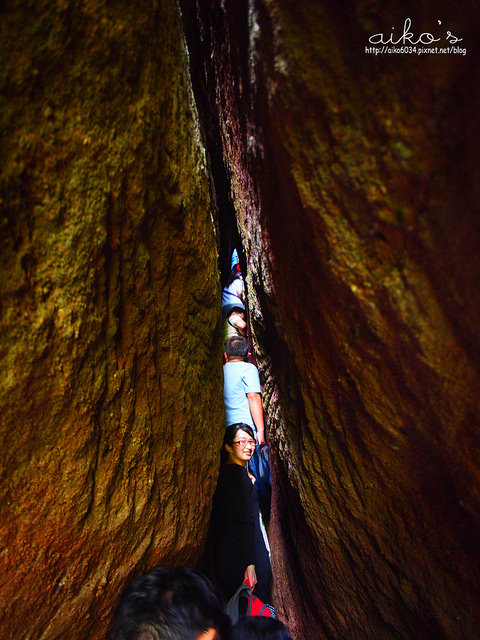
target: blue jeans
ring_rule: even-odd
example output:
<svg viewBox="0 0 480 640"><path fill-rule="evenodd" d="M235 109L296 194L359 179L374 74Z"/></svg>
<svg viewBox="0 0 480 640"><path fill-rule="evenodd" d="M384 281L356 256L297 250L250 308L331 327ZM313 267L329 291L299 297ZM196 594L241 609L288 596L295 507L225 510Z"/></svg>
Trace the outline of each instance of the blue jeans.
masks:
<svg viewBox="0 0 480 640"><path fill-rule="evenodd" d="M259 500L262 513L268 521L270 510L271 486L271 479L268 454L268 448L265 444L262 448L257 444L253 455L248 464L248 469L256 479L255 485L259 495Z"/></svg>

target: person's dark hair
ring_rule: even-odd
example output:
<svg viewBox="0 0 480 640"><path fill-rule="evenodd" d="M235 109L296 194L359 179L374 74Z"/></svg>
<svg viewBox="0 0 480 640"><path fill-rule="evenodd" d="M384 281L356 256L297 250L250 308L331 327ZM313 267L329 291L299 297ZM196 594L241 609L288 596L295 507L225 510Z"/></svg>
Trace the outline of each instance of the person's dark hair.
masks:
<svg viewBox="0 0 480 640"><path fill-rule="evenodd" d="M254 432L251 426L245 423L235 423L226 427L223 442L223 448L226 445L232 446L234 440L239 430L242 430L249 434L254 440L255 438Z"/></svg>
<svg viewBox="0 0 480 640"><path fill-rule="evenodd" d="M248 340L243 336L232 336L225 341L225 352L227 355L227 357L238 357L243 359L247 359L249 347Z"/></svg>
<svg viewBox="0 0 480 640"><path fill-rule="evenodd" d="M230 633L230 640L293 640L284 624L279 620L271 617L253 616L247 616L240 619L238 623L233 627Z"/></svg>
<svg viewBox="0 0 480 640"><path fill-rule="evenodd" d="M186 567L172 568L156 567L132 580L124 590L114 615L112 640L194 640L201 632L213 627L222 638L222 634L225 638L229 627L229 619L222 611L218 598L211 583L206 577L192 569Z"/></svg>
<svg viewBox="0 0 480 640"><path fill-rule="evenodd" d="M231 314L235 312L236 313L245 313L245 309L242 304L242 306L233 306L231 307L233 308L229 309L227 317L230 317Z"/></svg>

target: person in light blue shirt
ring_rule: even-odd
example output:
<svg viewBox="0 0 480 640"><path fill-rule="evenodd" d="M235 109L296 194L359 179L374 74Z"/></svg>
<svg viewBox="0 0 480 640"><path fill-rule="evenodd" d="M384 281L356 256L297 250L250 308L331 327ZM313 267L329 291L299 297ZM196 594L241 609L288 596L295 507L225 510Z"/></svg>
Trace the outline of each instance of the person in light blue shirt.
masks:
<svg viewBox="0 0 480 640"><path fill-rule="evenodd" d="M238 423L245 423L252 427L256 435L257 442L262 447L265 443L265 433L260 381L257 367L253 364L246 362L249 347L247 339L242 336L235 336L228 339L225 343L224 388L223 390L226 426Z"/></svg>

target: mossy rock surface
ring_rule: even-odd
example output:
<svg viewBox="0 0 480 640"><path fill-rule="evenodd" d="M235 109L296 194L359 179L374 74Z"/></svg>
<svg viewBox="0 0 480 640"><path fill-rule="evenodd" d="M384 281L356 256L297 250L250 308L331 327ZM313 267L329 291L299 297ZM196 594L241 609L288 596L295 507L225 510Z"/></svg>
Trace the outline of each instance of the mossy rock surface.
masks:
<svg viewBox="0 0 480 640"><path fill-rule="evenodd" d="M222 430L220 304L214 215L205 156L195 111L175 2L66 2L11 3L1 11L1 102L0 333L1 552L1 638L106 638L116 597L131 574L159 563L195 563L201 551L207 525Z"/></svg>

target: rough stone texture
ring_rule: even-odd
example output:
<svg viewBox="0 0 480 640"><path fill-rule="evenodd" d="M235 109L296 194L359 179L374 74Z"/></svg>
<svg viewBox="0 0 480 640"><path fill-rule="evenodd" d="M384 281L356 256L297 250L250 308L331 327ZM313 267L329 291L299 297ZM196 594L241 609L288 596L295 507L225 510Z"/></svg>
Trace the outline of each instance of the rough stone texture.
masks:
<svg viewBox="0 0 480 640"><path fill-rule="evenodd" d="M198 557L206 529L222 428L221 361L217 252L208 174L197 121L174 0L129 2L59 1L11 2L1 8L1 82L0 355L1 474L0 637L6 639L105 638L116 598L129 575L157 563L193 563Z"/></svg>
<svg viewBox="0 0 480 640"><path fill-rule="evenodd" d="M480 272L478 142L478 17L472 9L447 0L437 15L429 6L406 9L403 3L336 2L265 0L242 3L199 0L195 5L183 2L196 93L212 153L223 157L248 261L248 298L263 379L276 484L272 526L276 604L298 639L467 639L480 638L479 579L480 499L478 400L480 396L478 276ZM367 55L368 36L380 32L401 34L406 17L411 16L413 33L432 32L445 47L447 30L461 38L468 55Z"/></svg>

